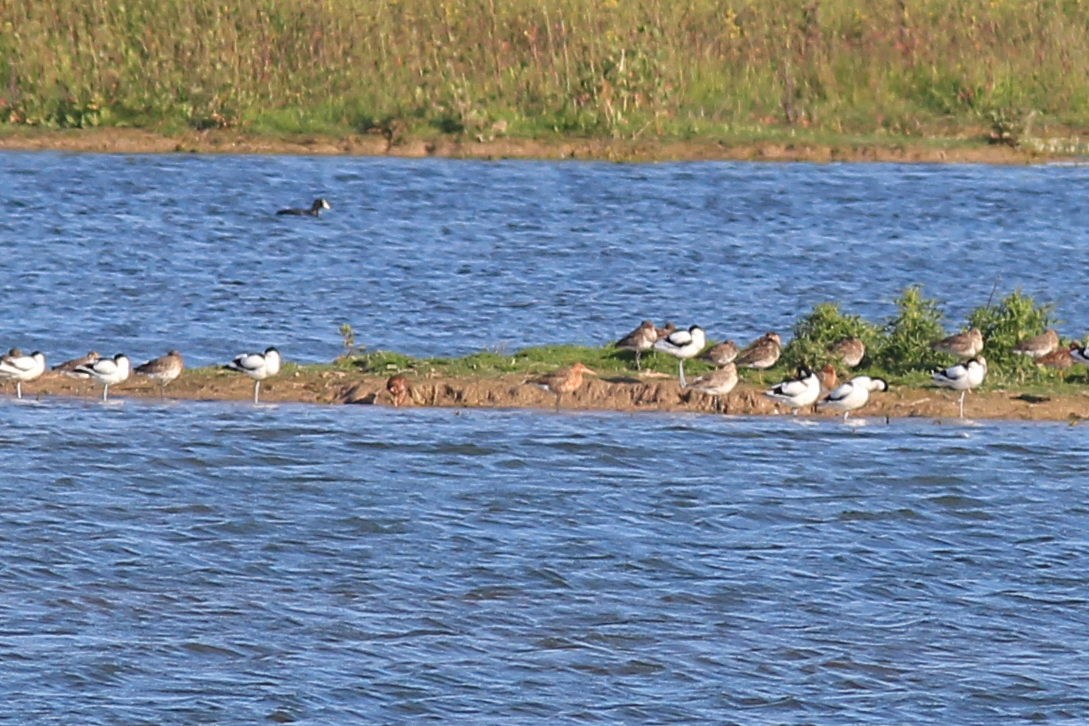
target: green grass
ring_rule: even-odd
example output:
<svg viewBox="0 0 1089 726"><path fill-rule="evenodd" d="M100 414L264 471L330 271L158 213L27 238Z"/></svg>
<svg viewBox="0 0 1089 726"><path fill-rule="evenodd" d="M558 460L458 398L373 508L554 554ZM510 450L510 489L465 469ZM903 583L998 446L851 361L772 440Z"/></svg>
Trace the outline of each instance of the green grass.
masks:
<svg viewBox="0 0 1089 726"><path fill-rule="evenodd" d="M666 0L582 2L578 0L255 0L241 4L204 0L42 0L0 3L0 124L64 128L120 125L172 129L238 128L273 134L385 133L395 138L430 135L711 139L732 143L792 139L839 144L928 137L1009 140L1055 128L1080 129L1089 123L1089 4L1080 2L1025 3L1018 0L884 0L862 3L845 0Z"/></svg>

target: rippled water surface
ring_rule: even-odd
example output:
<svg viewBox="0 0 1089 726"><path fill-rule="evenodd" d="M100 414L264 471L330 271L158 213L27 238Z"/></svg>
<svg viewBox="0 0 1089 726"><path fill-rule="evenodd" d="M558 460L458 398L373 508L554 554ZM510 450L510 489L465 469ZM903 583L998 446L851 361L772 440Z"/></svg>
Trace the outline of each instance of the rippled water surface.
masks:
<svg viewBox="0 0 1089 726"><path fill-rule="evenodd" d="M993 422L963 425L909 420L853 426L791 419L169 402L14 401L4 392L0 410L0 698L12 723L146 724L361 723L1082 723L1089 719L1089 447L1083 426ZM197 366L274 342L295 360L328 360L340 351L337 325L349 321L365 345L433 356L550 342L601 343L648 317L700 322L715 336L743 338L788 326L814 303L834 298L847 310L880 320L904 285L919 282L944 302L953 325L988 298L996 281L1054 303L1072 336L1088 328L1084 233L1089 173L1084 167L968 167L698 164L622 165L226 157L0 154L0 347L42 348L55 360L93 348L143 358L179 346ZM334 205L321 220L277 218L270 212L323 195Z"/></svg>

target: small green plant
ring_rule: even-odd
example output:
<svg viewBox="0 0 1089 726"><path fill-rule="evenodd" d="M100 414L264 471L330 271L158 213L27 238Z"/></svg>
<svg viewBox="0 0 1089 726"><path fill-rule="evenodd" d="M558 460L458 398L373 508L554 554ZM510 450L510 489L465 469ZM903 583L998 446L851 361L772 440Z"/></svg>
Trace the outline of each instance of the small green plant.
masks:
<svg viewBox="0 0 1089 726"><path fill-rule="evenodd" d="M343 323L339 328L339 332L342 338L342 344L344 348L344 352L341 356L342 359L349 359L359 354L363 348L362 346L357 346L355 332L352 326L348 323Z"/></svg>
<svg viewBox="0 0 1089 726"><path fill-rule="evenodd" d="M943 315L935 300L924 297L921 286L912 286L905 289L897 300L898 315L885 324L885 334L870 353L872 361L883 370L899 374L936 368L944 361L945 357L931 348L932 343L945 335L941 322Z"/></svg>
<svg viewBox="0 0 1089 726"><path fill-rule="evenodd" d="M1006 376L1014 376L1021 381L1027 377L1038 378L1040 370L1031 359L1014 353L1013 349L1020 341L1039 334L1056 325L1058 321L1053 317L1054 305L1039 305L1029 296L1025 295L1019 290L1015 290L996 305L983 306L973 311L969 317L969 323L981 331L984 339L984 354L987 358L990 374L1000 372Z"/></svg>
<svg viewBox="0 0 1089 726"><path fill-rule="evenodd" d="M835 357L830 351L831 347L839 341L849 338L860 338L870 351L877 344L881 330L859 316L842 313L836 303L827 302L816 305L810 314L796 323L793 328L793 338L783 352L782 362L790 371L802 365L817 369L827 363L836 363Z"/></svg>

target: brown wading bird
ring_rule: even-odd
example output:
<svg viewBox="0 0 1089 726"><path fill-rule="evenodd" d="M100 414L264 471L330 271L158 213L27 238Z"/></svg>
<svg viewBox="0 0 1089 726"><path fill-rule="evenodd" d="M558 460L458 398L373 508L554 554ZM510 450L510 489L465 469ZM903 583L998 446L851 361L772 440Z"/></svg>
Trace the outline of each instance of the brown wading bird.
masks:
<svg viewBox="0 0 1089 726"><path fill-rule="evenodd" d="M823 391L830 391L837 387L838 375L835 367L831 364L826 364L817 374Z"/></svg>
<svg viewBox="0 0 1089 726"><path fill-rule="evenodd" d="M663 327L657 329L657 334L658 340L664 339L674 332L677 329L675 324L671 321L667 321Z"/></svg>
<svg viewBox="0 0 1089 726"><path fill-rule="evenodd" d="M393 406L398 407L404 404L410 393L410 388L408 380L403 374L397 374L390 377L386 383L386 390L390 394Z"/></svg>
<svg viewBox="0 0 1089 726"><path fill-rule="evenodd" d="M858 367L865 355L866 350L864 342L857 338L848 338L839 341L832 347L831 352L837 358L848 368Z"/></svg>
<svg viewBox="0 0 1089 726"><path fill-rule="evenodd" d="M557 413L560 409L561 399L564 394L572 393L582 386L583 374L596 375L596 373L580 362L576 362L572 366L558 370L540 377L532 379L528 382L536 384L556 395L555 406Z"/></svg>
<svg viewBox="0 0 1089 726"><path fill-rule="evenodd" d="M53 366L52 371L58 372L71 376L77 368L93 363L101 357L97 352L92 350L85 355L77 358L66 361L57 365Z"/></svg>
<svg viewBox="0 0 1089 726"><path fill-rule="evenodd" d="M165 398L165 387L180 376L185 367L183 358L178 350L170 350L166 355L147 361L134 369L135 373L146 376L159 383L160 387L160 397Z"/></svg>
<svg viewBox="0 0 1089 726"><path fill-rule="evenodd" d="M964 359L973 358L982 352L984 344L981 332L978 328L973 327L966 331L949 336L932 344L932 349Z"/></svg>
<svg viewBox="0 0 1089 726"><path fill-rule="evenodd" d="M659 337L657 327L649 320L644 320L640 326L614 344L617 348L634 352L637 370L641 370L641 353L652 349Z"/></svg>
<svg viewBox="0 0 1089 726"><path fill-rule="evenodd" d="M1060 339L1058 333L1053 329L1049 329L1043 333L1019 342L1013 349L1014 353L1028 356L1034 359L1040 359L1058 350L1060 346ZM1069 353L1067 349L1066 353L1068 358Z"/></svg>
<svg viewBox="0 0 1089 726"><path fill-rule="evenodd" d="M737 366L764 370L775 365L781 355L781 338L776 332L768 332L739 353L735 361Z"/></svg>
<svg viewBox="0 0 1089 726"><path fill-rule="evenodd" d="M1072 367L1075 362L1073 358L1071 349L1067 348L1059 348L1047 354L1035 358L1035 362L1039 365L1059 371L1060 378L1065 381L1065 377L1066 371Z"/></svg>
<svg viewBox="0 0 1089 726"><path fill-rule="evenodd" d="M721 413L723 409L723 402L721 397L728 395L736 386L739 381L736 366L731 362L709 373L692 380L689 384L689 388L714 397L717 411Z"/></svg>
<svg viewBox="0 0 1089 726"><path fill-rule="evenodd" d="M739 349L736 343L730 339L714 346L702 355L701 359L705 360L720 368L734 362L738 355Z"/></svg>

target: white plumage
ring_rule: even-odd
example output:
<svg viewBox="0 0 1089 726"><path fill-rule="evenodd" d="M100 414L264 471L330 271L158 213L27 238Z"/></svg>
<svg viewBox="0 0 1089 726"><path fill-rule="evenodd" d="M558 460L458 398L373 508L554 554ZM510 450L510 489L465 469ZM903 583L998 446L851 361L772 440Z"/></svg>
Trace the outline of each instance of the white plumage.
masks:
<svg viewBox="0 0 1089 726"><path fill-rule="evenodd" d="M865 376L858 376L832 390L818 405L825 408L844 412L844 421L848 417L851 411L861 408L869 401L870 393L876 391L888 391L888 384L884 379Z"/></svg>
<svg viewBox="0 0 1089 726"><path fill-rule="evenodd" d="M108 401L108 390L110 385L116 385L123 382L129 378L131 373L131 361L122 353L118 353L112 358L102 358L75 368L73 372L76 376L91 378L103 385L103 401Z"/></svg>
<svg viewBox="0 0 1089 726"><path fill-rule="evenodd" d="M237 355L226 367L229 369L245 373L255 381L254 390L254 404L258 403L260 382L278 373L281 365L281 355L275 347L269 347L262 353L250 353Z"/></svg>
<svg viewBox="0 0 1089 726"><path fill-rule="evenodd" d="M687 330L678 330L659 340L654 345L654 349L673 355L679 359L679 380L682 387L687 386L684 371L684 360L692 358L699 354L706 345L706 337L704 331L697 325L693 325Z"/></svg>
<svg viewBox="0 0 1089 726"><path fill-rule="evenodd" d="M961 391L959 403L959 417L964 418L964 400L968 391L981 385L987 373L987 364L984 356L980 355L966 362L955 365L943 370L935 371L932 375L933 381L939 386ZM1074 358L1074 351L1070 352Z"/></svg>
<svg viewBox="0 0 1089 726"><path fill-rule="evenodd" d="M17 354L10 353L0 358L0 378L16 381L17 398L21 399L21 383L35 380L43 374L46 368L45 355L38 350L29 355Z"/></svg>
<svg viewBox="0 0 1089 726"><path fill-rule="evenodd" d="M794 413L800 408L814 404L820 396L821 390L821 380L815 372L807 368L799 369L797 378L784 381L767 391L765 395L774 400L785 404L794 409Z"/></svg>

